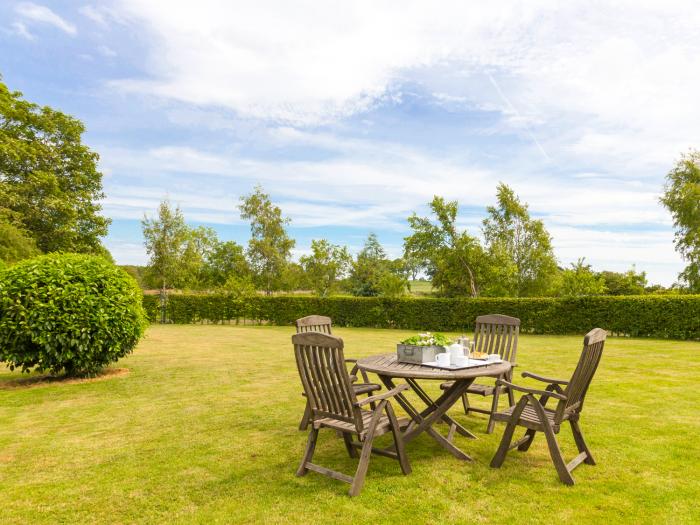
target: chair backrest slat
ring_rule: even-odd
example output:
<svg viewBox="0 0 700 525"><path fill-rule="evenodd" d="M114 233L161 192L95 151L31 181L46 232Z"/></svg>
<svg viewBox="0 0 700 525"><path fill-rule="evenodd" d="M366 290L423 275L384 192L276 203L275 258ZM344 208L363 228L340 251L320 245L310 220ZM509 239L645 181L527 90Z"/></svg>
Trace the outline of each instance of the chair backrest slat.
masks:
<svg viewBox="0 0 700 525"><path fill-rule="evenodd" d="M490 314L477 317L475 325L474 346L476 351L490 353L498 353L502 359L515 363L520 323L520 319L500 314Z"/></svg>
<svg viewBox="0 0 700 525"><path fill-rule="evenodd" d="M573 373L570 381L565 390L566 401L560 401L556 415L559 419L564 413L571 412L580 412L588 389L599 364L607 335L606 331L600 328L595 328L588 333L584 338L583 349L576 368Z"/></svg>
<svg viewBox="0 0 700 525"><path fill-rule="evenodd" d="M362 432L362 419L360 411L356 405L357 399L351 385L349 374L345 365L342 339L331 335L314 332L307 332L294 335L292 339L298 371L312 412L312 420L321 417L330 417L355 424L358 430Z"/></svg>
<svg viewBox="0 0 700 525"><path fill-rule="evenodd" d="M330 317L315 315L311 315L296 320L295 324L297 333L315 332L327 334L332 334L332 322Z"/></svg>

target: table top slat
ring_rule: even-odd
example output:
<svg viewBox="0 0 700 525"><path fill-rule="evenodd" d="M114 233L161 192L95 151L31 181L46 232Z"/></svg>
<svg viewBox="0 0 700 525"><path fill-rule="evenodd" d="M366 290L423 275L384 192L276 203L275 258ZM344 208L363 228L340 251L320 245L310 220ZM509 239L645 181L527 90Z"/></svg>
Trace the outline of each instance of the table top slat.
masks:
<svg viewBox="0 0 700 525"><path fill-rule="evenodd" d="M397 378L432 379L445 381L479 377L498 377L510 370L511 365L508 361L477 367L458 370L444 370L417 364L405 363L399 363L396 354L382 354L359 359L356 364L360 369L370 372Z"/></svg>

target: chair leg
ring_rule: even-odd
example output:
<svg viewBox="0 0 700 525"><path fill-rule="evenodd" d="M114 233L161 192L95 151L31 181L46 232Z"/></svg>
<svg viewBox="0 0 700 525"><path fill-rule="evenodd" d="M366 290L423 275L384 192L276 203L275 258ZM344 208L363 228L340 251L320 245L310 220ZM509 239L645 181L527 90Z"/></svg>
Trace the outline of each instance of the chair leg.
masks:
<svg viewBox="0 0 700 525"><path fill-rule="evenodd" d="M489 419L486 432L487 434L491 434L494 430L495 422L493 416L498 410L498 406L500 391L500 387L497 386L495 391L494 391Z"/></svg>
<svg viewBox="0 0 700 525"><path fill-rule="evenodd" d="M559 446L553 429L550 424L543 407L539 402L535 402L535 409L542 423L543 430L547 440L550 455L562 483L569 485L574 485L574 480L569 471L563 457L561 450Z"/></svg>
<svg viewBox="0 0 700 525"><path fill-rule="evenodd" d="M310 462L313 456L316 444L318 434L319 430L313 427L308 438L306 449L302 460L300 465L296 472L296 476L304 476L308 471L306 464Z"/></svg>
<svg viewBox="0 0 700 525"><path fill-rule="evenodd" d="M306 430L311 420L311 410L309 402L307 401L305 408L305 410L299 425L299 430L302 431Z"/></svg>
<svg viewBox="0 0 700 525"><path fill-rule="evenodd" d="M493 468L499 468L503 463L510 446L514 432L522 412L527 404L528 400L528 396L523 396L514 410L512 414L511 418L508 422L501 441L500 445L491 461L490 466Z"/></svg>
<svg viewBox="0 0 700 525"><path fill-rule="evenodd" d="M469 415L470 407L467 395L465 392L462 397L462 402L465 414L465 415Z"/></svg>
<svg viewBox="0 0 700 525"><path fill-rule="evenodd" d="M523 452L528 450L533 441L536 434L536 431L532 429L528 429L523 437L524 441L518 446L518 450Z"/></svg>
<svg viewBox="0 0 700 525"><path fill-rule="evenodd" d="M392 433L394 440L399 463L403 474L408 476L412 471L405 450L403 439L396 416L390 403L387 403L386 407L386 411L390 421Z"/></svg>
<svg viewBox="0 0 700 525"><path fill-rule="evenodd" d="M579 425L578 421L570 420L571 427L575 442L580 453L586 452L586 458L583 462L590 465L595 465L596 463L589 449L586 444Z"/></svg>
<svg viewBox="0 0 700 525"><path fill-rule="evenodd" d="M509 406L514 406L515 404L514 393L512 389L511 388L507 388L508 399L509 401Z"/></svg>
<svg viewBox="0 0 700 525"><path fill-rule="evenodd" d="M371 421L366 435L364 441L360 456L359 463L348 494L353 497L359 494L362 488L367 471L370 458L375 431L385 404L387 400L382 400Z"/></svg>
<svg viewBox="0 0 700 525"><path fill-rule="evenodd" d="M345 446L350 458L354 458L357 457L357 452L356 454L355 448L352 444L353 441L352 436L350 433L342 433L343 438Z"/></svg>

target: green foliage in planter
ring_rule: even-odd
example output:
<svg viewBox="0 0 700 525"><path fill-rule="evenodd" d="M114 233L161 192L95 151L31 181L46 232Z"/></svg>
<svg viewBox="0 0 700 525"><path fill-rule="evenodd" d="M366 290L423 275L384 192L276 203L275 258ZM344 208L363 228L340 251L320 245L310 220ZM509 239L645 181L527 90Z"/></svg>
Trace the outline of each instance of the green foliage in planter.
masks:
<svg viewBox="0 0 700 525"><path fill-rule="evenodd" d="M71 254L50 254L23 261L0 272L0 361L4 361L13 369L48 371L55 374L64 370L68 375L91 374L131 352L142 335L145 325L145 314L141 303L142 293L132 278L122 270L98 256Z"/></svg>
<svg viewBox="0 0 700 525"><path fill-rule="evenodd" d="M344 326L463 332L471 332L476 316L490 313L500 313L520 318L522 332L545 334L583 334L594 327L601 327L617 335L696 340L700 339L700 295L656 296L594 296L563 298L408 298L360 297L255 296L244 302L222 295L199 295L179 294L169 296L166 315L172 323L219 322L240 318L265 321L279 325L292 325L295 319L311 314L330 315L335 326ZM148 296L144 299L151 321L158 321L160 314L158 296Z"/></svg>

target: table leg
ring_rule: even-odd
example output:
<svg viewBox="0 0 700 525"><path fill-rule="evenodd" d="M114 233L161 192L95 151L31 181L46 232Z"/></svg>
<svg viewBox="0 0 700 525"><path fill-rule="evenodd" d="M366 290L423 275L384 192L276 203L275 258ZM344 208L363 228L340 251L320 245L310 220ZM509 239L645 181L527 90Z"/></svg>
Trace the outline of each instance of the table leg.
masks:
<svg viewBox="0 0 700 525"><path fill-rule="evenodd" d="M394 397L398 403L410 416L415 424L409 425L403 435L404 443L410 442L423 432L427 433L449 452L459 459L471 461L471 457L462 451L431 426L442 417L445 413L462 395L473 381L473 379L458 380L422 413L418 411L401 392ZM392 389L396 386L391 377L379 375L380 379L388 389Z"/></svg>
<svg viewBox="0 0 700 525"><path fill-rule="evenodd" d="M414 378L406 378L406 381L422 401L429 407L420 414L425 417L437 407L436 403L418 383ZM478 439L475 435L458 423L452 418L445 413L441 419L450 426L450 433L447 440L452 441L452 436L455 430L460 434L471 439Z"/></svg>

